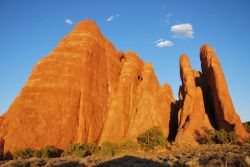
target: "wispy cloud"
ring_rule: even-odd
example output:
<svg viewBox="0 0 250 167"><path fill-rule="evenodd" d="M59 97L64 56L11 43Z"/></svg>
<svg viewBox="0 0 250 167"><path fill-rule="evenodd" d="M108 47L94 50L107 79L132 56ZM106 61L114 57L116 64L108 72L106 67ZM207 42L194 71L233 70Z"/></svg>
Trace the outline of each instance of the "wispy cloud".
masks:
<svg viewBox="0 0 250 167"><path fill-rule="evenodd" d="M169 41L170 40L159 39L158 40L153 43L155 43L157 47L161 48L166 47L173 46L173 42Z"/></svg>
<svg viewBox="0 0 250 167"><path fill-rule="evenodd" d="M168 25L170 24L170 19L172 16L172 14L170 13L166 15L165 16L163 20L163 24Z"/></svg>
<svg viewBox="0 0 250 167"><path fill-rule="evenodd" d="M113 20L118 18L119 17L121 16L118 14L115 15L112 15L106 19L106 22L109 22Z"/></svg>
<svg viewBox="0 0 250 167"><path fill-rule="evenodd" d="M171 27L171 32L173 33L172 37L177 38L194 38L194 34L192 24L188 23L184 23L186 24L178 24Z"/></svg>
<svg viewBox="0 0 250 167"><path fill-rule="evenodd" d="M113 20L114 18L114 16L110 16L110 17L106 19L106 22L109 22Z"/></svg>
<svg viewBox="0 0 250 167"><path fill-rule="evenodd" d="M73 23L70 19L65 19L65 23L69 24L70 25L74 24Z"/></svg>

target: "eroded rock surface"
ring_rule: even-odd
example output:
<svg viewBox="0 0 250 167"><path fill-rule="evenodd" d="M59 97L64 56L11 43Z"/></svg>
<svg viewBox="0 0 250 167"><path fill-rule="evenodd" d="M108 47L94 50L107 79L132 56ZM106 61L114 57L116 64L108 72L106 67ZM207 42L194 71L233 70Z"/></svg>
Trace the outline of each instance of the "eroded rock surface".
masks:
<svg viewBox="0 0 250 167"><path fill-rule="evenodd" d="M78 23L71 33L62 39L57 47L48 55L37 63L32 72L29 79L6 113L4 113L3 118L0 122L1 126L0 135L5 141L5 150L10 151L14 151L29 147L38 149L46 145L53 145L64 150L70 143L83 142L94 142L99 143L106 140L117 142L124 139L129 138L133 139L140 133L155 125L160 126L166 136L168 133L168 125L170 108L173 96L168 94L170 88L167 89L160 87L151 64L146 64L133 52L124 53L115 49L115 48L101 33L95 22L88 20L83 22Z"/></svg>
<svg viewBox="0 0 250 167"><path fill-rule="evenodd" d="M202 89L199 85L196 84L196 78L200 77L199 73L193 70L192 70L189 59L187 55L181 55L180 60L180 73L182 82L182 86L180 90L181 97L182 101L182 106L180 110L179 109L178 124L178 130L176 138L176 141L179 142L191 143L195 142L197 137L197 133L203 133L204 129L205 128L209 129L213 129L209 121L208 115L206 114L205 109L203 98Z"/></svg>
<svg viewBox="0 0 250 167"><path fill-rule="evenodd" d="M33 70L27 82L6 113L0 116L0 137L5 141L4 150L13 152L28 147L39 149L47 145L53 145L64 150L69 144L76 143L93 142L100 144L105 141L118 142L128 139L135 140L138 135L153 126L159 126L167 138L174 140L193 144L196 140L196 133L203 133L203 128L232 130L244 138L247 134L234 108L220 63L212 48L205 44L201 49L201 55L202 73L193 70L186 55L182 55L180 59L180 68L182 84L179 93L179 100L175 101L172 90L169 84L160 85L151 64L143 62L138 55L131 51L125 53L117 50L102 34L95 22L89 20L79 23L67 36L62 39L58 45L52 52L37 63Z"/></svg>

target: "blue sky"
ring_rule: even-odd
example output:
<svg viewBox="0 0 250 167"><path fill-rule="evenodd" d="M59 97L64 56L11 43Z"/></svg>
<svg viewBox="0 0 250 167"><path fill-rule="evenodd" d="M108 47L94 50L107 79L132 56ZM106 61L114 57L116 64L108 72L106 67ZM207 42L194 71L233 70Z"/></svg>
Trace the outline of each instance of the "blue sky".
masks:
<svg viewBox="0 0 250 167"><path fill-rule="evenodd" d="M124 51L133 50L145 61L153 64L156 73L161 84L166 82L170 83L177 99L178 88L181 83L179 75L179 60L180 54L184 53L188 54L193 68L200 70L199 49L203 43L208 43L213 46L221 62L235 106L243 121L250 120L250 111L249 107L250 97L250 69L249 64L250 57L249 53L250 43L250 0L171 0L128 0L124 1L116 0L108 0L104 1L92 0L70 0L66 1L60 0L15 0L0 0L0 76L1 80L0 85L0 114L6 111L27 80L32 69L37 62L55 48L62 37L72 30L76 23L87 19L91 19L97 22L103 33L118 49Z"/></svg>

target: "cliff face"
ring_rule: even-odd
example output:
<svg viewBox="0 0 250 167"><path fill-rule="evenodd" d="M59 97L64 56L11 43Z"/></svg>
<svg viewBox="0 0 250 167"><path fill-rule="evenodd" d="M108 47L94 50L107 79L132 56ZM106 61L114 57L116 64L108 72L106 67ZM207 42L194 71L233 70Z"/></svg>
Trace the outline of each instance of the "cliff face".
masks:
<svg viewBox="0 0 250 167"><path fill-rule="evenodd" d="M67 36L62 39L57 47L47 56L37 63L32 72L29 79L4 116L1 125L0 137L3 137L5 141L5 150L14 151L21 149L28 146L34 148L40 148L47 144L52 145L64 149L71 143L82 142L94 142L99 143L106 140L117 142L127 138L135 139L138 134L155 125L161 127L165 135L168 135L168 127L170 104L173 99L168 93L171 88L167 89L160 86L152 68L151 64L145 64L134 52L123 53L119 51L115 50L114 46L102 35L98 27L93 21L88 20L78 24Z"/></svg>
<svg viewBox="0 0 250 167"><path fill-rule="evenodd" d="M0 117L0 137L4 144L4 151L14 151L29 147L38 149L46 145L53 145L64 150L71 143L92 142L100 144L105 141L119 142L126 139L135 140L138 135L153 126L159 126L167 137L178 142L194 143L196 133L203 133L203 128L233 130L243 137L248 136L234 108L219 61L212 48L206 45L201 48L201 54L202 74L192 69L187 55L182 55L180 59L180 70L182 83L179 94L179 101L175 102L170 84L160 85L150 63L145 63L132 51L124 53L117 50L101 33L95 22L88 20L76 25L72 32L62 39L57 47L48 55L36 64L29 79L6 113Z"/></svg>

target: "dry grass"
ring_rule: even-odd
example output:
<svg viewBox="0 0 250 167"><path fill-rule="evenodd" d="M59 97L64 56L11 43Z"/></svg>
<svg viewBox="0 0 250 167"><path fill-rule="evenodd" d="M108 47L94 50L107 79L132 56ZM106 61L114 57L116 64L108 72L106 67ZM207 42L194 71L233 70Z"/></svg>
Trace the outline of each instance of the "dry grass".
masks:
<svg viewBox="0 0 250 167"><path fill-rule="evenodd" d="M56 158L45 158L41 159L37 158L33 158L28 160L20 160L4 161L0 162L0 166L6 167L39 166L69 166L73 167L86 166L229 166L250 166L250 145L246 144L241 146L237 145L198 145L194 146L190 145L180 145L174 144L166 149L161 149L151 150L147 152L143 151L138 151L129 155L122 154L112 157L102 156L98 155L94 155L83 158L66 157Z"/></svg>

